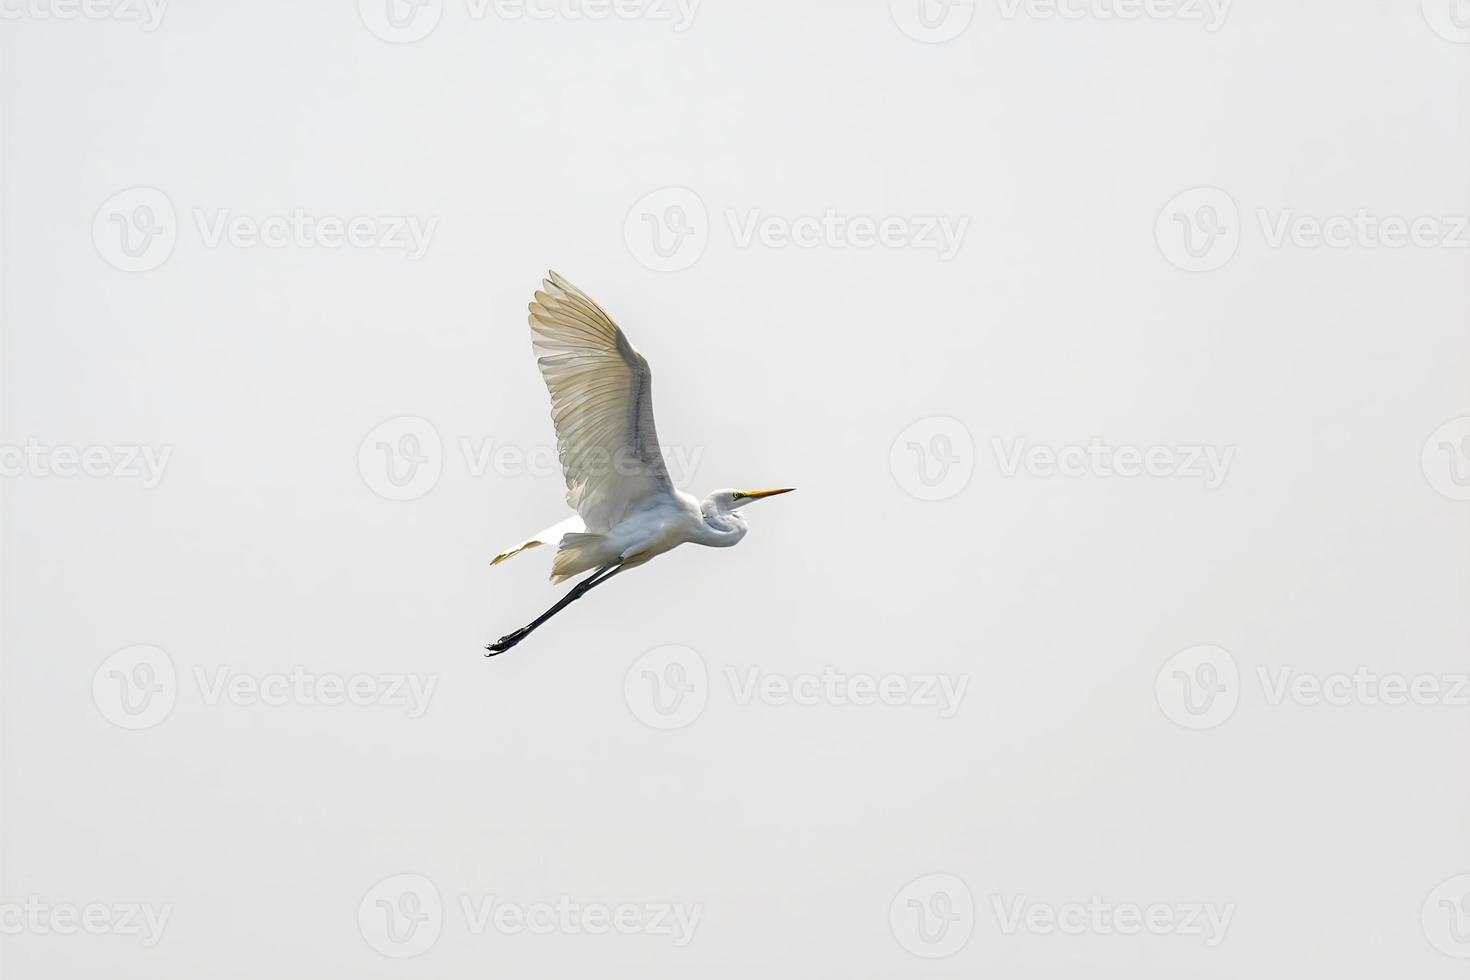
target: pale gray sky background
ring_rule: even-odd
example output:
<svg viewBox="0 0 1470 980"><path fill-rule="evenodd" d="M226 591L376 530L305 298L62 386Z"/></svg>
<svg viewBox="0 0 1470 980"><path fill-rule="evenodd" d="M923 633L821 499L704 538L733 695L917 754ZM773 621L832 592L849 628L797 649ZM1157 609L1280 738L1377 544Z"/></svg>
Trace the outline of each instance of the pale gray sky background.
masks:
<svg viewBox="0 0 1470 980"><path fill-rule="evenodd" d="M1470 348L1469 7L1460 1L710 0L338 0L332 3L0 0L0 562L0 970L6 978L515 977L1025 977L1460 976L1470 952L1470 685ZM550 267L608 308L653 365L658 429L681 487L799 487L747 510L752 532L733 551L683 548L598 590L505 657L482 660L482 646L552 603L548 548L489 569L492 554L565 516L545 391L531 356L524 307Z"/></svg>

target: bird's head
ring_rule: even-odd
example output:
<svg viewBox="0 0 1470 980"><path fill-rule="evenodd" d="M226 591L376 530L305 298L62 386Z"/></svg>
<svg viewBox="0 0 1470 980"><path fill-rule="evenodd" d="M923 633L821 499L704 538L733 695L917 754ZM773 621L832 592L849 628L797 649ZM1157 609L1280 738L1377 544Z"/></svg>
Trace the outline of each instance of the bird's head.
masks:
<svg viewBox="0 0 1470 980"><path fill-rule="evenodd" d="M796 488L780 488L782 489L752 490L722 489L710 493L707 498L718 513L730 513L753 501L790 492Z"/></svg>

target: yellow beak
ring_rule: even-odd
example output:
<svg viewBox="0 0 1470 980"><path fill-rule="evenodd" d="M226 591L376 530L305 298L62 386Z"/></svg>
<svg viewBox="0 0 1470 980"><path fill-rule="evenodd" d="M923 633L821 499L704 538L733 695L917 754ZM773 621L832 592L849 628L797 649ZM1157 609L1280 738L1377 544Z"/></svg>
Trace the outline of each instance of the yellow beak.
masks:
<svg viewBox="0 0 1470 980"><path fill-rule="evenodd" d="M740 498L746 498L755 499L777 495L791 492L796 488L782 488L754 491L741 491L736 495Z"/></svg>

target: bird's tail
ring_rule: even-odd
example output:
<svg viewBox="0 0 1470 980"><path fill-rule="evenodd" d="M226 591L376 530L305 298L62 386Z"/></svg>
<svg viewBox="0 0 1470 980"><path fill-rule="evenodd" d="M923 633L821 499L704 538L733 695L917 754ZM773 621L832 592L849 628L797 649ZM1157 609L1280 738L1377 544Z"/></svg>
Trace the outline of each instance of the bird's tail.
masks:
<svg viewBox="0 0 1470 980"><path fill-rule="evenodd" d="M541 546L544 542L532 539L507 550L497 555L492 559L490 564L493 566L498 564L513 556L531 548Z"/></svg>
<svg viewBox="0 0 1470 980"><path fill-rule="evenodd" d="M552 567L551 578L552 583L559 583L577 574L601 567L616 556L608 555L608 548L605 534L570 532L563 535Z"/></svg>
<svg viewBox="0 0 1470 980"><path fill-rule="evenodd" d="M496 565L509 558L531 548L560 542L564 534L575 531L580 531L585 527L579 515L574 515L568 518L494 557L490 565Z"/></svg>

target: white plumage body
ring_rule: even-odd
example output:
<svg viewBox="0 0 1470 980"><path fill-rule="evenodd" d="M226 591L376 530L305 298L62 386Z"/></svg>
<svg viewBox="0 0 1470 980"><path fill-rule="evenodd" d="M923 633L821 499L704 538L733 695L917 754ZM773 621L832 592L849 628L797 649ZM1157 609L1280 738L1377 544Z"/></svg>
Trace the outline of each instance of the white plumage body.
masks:
<svg viewBox="0 0 1470 980"><path fill-rule="evenodd" d="M702 500L673 488L658 442L652 410L651 370L612 319L588 296L553 271L529 307L534 351L551 399L559 456L567 486L567 501L577 514L499 554L493 565L536 545L557 545L551 576L554 583L588 571L599 573L584 580L564 600L526 628L507 635L489 648L493 654L504 651L588 588L687 542L723 548L739 543L748 529L737 509L752 501L788 490L717 490Z"/></svg>
<svg viewBox="0 0 1470 980"><path fill-rule="evenodd" d="M634 567L687 542L714 547L729 547L739 542L749 528L739 514L731 513L714 522L705 517L701 501L690 494L675 490L671 494L651 496L604 534L587 533L585 524L579 515L574 515L497 556L491 564L496 564L527 548L555 544L560 548L552 569L552 580L557 583L568 577L621 560L625 567Z"/></svg>

